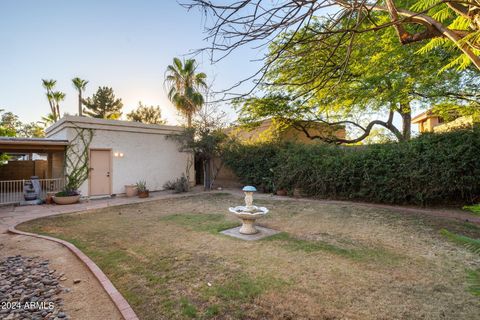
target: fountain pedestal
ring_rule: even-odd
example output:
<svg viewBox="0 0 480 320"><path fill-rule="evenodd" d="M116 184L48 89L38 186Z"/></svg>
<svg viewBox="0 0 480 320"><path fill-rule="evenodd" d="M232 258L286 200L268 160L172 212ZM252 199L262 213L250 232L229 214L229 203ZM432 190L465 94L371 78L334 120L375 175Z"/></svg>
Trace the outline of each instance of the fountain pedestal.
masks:
<svg viewBox="0 0 480 320"><path fill-rule="evenodd" d="M239 231L240 233L248 235L258 233L258 231L255 227L255 220L253 219L242 219L242 226Z"/></svg>
<svg viewBox="0 0 480 320"><path fill-rule="evenodd" d="M233 213L242 221L242 225L239 231L240 233L248 235L255 234L259 232L256 228L255 225L256 219L260 218L265 215L268 210L266 211L262 211L261 212L259 207L255 207L255 213L249 213L230 211ZM267 210L264 208L260 208L262 209L263 209Z"/></svg>
<svg viewBox="0 0 480 320"><path fill-rule="evenodd" d="M240 234L250 235L258 233L258 231L255 227L255 223L256 219L263 217L269 210L264 207L258 207L253 205L253 194L256 190L256 188L251 186L247 186L242 189L245 193L245 206L230 207L229 211L236 215L238 218L242 220L242 225L239 231Z"/></svg>

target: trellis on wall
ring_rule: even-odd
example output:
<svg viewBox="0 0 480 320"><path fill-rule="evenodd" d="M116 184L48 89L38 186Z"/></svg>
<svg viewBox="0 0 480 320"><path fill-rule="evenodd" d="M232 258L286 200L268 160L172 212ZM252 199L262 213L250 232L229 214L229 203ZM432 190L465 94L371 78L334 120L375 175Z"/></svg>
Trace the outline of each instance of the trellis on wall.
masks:
<svg viewBox="0 0 480 320"><path fill-rule="evenodd" d="M94 133L93 129L87 128L81 128L77 126L74 126L75 134L65 152L65 173L66 179L65 192L70 194L77 193L81 185L87 180L89 173L89 153L90 145L93 139Z"/></svg>

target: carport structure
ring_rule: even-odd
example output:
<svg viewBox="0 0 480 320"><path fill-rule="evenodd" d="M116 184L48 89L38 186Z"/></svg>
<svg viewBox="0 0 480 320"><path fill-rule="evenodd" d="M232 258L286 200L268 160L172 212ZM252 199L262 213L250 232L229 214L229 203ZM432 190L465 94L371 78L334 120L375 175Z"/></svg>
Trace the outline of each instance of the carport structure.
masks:
<svg viewBox="0 0 480 320"><path fill-rule="evenodd" d="M59 191L64 186L64 160L66 147L68 146L68 141L64 140L47 138L24 138L0 137L0 154L8 156L0 166L0 204L13 203L17 203L23 201L23 194L25 182L31 179L32 176L38 176L42 192L41 196L44 197L48 191Z"/></svg>

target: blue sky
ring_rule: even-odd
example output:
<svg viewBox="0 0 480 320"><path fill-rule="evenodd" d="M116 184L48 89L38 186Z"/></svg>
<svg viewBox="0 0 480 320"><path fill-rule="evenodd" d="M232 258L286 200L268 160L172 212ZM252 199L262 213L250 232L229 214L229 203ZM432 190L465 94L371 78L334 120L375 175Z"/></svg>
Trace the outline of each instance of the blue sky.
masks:
<svg viewBox="0 0 480 320"><path fill-rule="evenodd" d="M77 113L77 96L70 79L77 76L90 81L85 94L90 97L100 86L111 86L124 103L124 114L137 106L139 100L146 104L160 105L163 116L173 125L179 117L167 98L163 86L165 68L175 56L182 56L207 45L203 40L204 17L197 11L188 11L173 0L87 0L77 1L55 0L0 0L0 108L15 112L23 122L36 121L50 111L41 83L42 78L57 79L57 89L66 93L66 99L62 106L62 112ZM200 64L200 70L205 71L211 78L215 77L215 89L226 88L254 72L259 63L249 62L262 54L250 48L243 48L230 57L214 66L210 65L206 54L195 57Z"/></svg>

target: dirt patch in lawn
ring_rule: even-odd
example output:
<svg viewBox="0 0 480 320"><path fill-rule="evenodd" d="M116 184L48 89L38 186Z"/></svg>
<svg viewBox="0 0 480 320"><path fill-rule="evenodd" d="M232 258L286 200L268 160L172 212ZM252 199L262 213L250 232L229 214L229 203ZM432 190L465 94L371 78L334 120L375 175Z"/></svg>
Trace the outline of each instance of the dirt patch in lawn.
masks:
<svg viewBox="0 0 480 320"><path fill-rule="evenodd" d="M442 236L437 230L444 228L473 237L480 235L478 227L459 222L401 215L391 210L348 205L326 204L315 201L286 201L260 200L256 203L269 207L270 212L260 224L283 232L260 241L248 242L222 235L219 231L239 225L238 221L226 211L229 206L241 204L242 198L224 194L210 194L177 199L170 199L35 220L20 226L22 230L55 236L69 241L76 245L97 263L127 299L141 319L346 319L476 319L480 313L480 300L469 291L471 272L480 268L478 255Z"/></svg>

